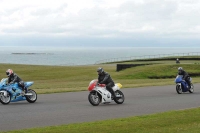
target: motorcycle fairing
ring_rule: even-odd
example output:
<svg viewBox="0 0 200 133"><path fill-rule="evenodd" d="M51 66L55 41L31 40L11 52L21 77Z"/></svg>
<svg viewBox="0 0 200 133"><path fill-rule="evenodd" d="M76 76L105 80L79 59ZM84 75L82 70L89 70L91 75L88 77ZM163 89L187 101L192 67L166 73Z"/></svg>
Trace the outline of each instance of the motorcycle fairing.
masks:
<svg viewBox="0 0 200 133"><path fill-rule="evenodd" d="M11 96L11 102L22 101L22 100L26 100L26 98L25 97L21 95L22 90L20 89L17 83L13 84L12 84L8 86L5 88L7 91Z"/></svg>
<svg viewBox="0 0 200 133"><path fill-rule="evenodd" d="M187 92L188 90L187 86L188 86L187 82L186 81L182 79L183 75L177 75L177 76L175 80L175 81L178 86L179 84L183 92ZM193 78L190 78L190 82L192 79Z"/></svg>
<svg viewBox="0 0 200 133"><path fill-rule="evenodd" d="M97 87L96 90L102 97L102 103L107 103L112 101L111 97L111 93L104 87Z"/></svg>

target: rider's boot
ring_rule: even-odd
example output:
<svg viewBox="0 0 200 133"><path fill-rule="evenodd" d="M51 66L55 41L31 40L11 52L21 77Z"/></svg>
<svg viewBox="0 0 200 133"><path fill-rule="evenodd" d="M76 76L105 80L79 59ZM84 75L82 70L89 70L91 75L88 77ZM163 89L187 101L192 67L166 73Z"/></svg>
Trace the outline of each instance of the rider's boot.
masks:
<svg viewBox="0 0 200 133"><path fill-rule="evenodd" d="M28 91L26 87L25 86L24 89L25 95Z"/></svg>
<svg viewBox="0 0 200 133"><path fill-rule="evenodd" d="M112 88L112 87L107 86L107 90L110 92L112 96L111 97L112 99L116 97L115 94L115 93Z"/></svg>
<svg viewBox="0 0 200 133"><path fill-rule="evenodd" d="M188 84L188 89L192 88L191 87L191 84L189 82Z"/></svg>
<svg viewBox="0 0 200 133"><path fill-rule="evenodd" d="M27 88L25 87L23 87L21 94L24 95L27 93Z"/></svg>
<svg viewBox="0 0 200 133"><path fill-rule="evenodd" d="M111 88L110 92L112 96L111 96L113 100L116 96L115 93L112 88Z"/></svg>
<svg viewBox="0 0 200 133"><path fill-rule="evenodd" d="M24 90L22 90L21 93L22 96L26 95L25 94Z"/></svg>
<svg viewBox="0 0 200 133"><path fill-rule="evenodd" d="M191 82L189 81L187 81L188 86L187 86L189 90L191 87Z"/></svg>

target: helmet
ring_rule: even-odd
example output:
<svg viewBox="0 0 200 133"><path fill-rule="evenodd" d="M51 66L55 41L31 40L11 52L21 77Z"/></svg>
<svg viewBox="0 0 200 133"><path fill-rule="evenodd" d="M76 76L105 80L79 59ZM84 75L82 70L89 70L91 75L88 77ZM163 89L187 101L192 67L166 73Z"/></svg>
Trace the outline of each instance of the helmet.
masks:
<svg viewBox="0 0 200 133"><path fill-rule="evenodd" d="M184 68L180 67L179 66L178 71L182 71L183 69Z"/></svg>
<svg viewBox="0 0 200 133"><path fill-rule="evenodd" d="M182 75L183 69L184 68L180 67L178 69L178 74L181 75Z"/></svg>
<svg viewBox="0 0 200 133"><path fill-rule="evenodd" d="M6 72L6 74L8 77L13 74L13 70L12 69L8 69Z"/></svg>
<svg viewBox="0 0 200 133"><path fill-rule="evenodd" d="M98 74L100 74L104 72L103 68L99 67L97 70Z"/></svg>

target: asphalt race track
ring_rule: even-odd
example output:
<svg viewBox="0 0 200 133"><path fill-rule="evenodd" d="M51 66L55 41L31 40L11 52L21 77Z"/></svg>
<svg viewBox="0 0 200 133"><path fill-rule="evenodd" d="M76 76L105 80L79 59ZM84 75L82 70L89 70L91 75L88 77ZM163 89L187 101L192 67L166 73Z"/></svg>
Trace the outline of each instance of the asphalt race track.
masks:
<svg viewBox="0 0 200 133"><path fill-rule="evenodd" d="M118 118L140 115L149 114L160 112L163 112L171 110L177 110L198 107L200 106L200 84L194 84L194 93L177 94L175 89L175 85L165 86L146 87L130 89L121 89L125 96L125 100L124 104L118 105L113 102L109 104L101 104L98 106L93 106L89 103L88 98L89 91L79 92L62 93L52 94L44 94L38 95L38 99L35 103L31 104L25 101L20 102L12 103L5 105L0 104L0 131L5 131L38 127L39 127L68 124L73 123L85 122Z"/></svg>

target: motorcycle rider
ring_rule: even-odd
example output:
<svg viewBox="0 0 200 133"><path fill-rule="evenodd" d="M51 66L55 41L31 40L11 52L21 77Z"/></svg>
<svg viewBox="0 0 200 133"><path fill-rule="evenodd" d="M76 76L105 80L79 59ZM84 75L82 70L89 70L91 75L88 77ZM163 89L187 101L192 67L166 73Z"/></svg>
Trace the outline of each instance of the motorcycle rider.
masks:
<svg viewBox="0 0 200 133"><path fill-rule="evenodd" d="M23 95L25 93L27 93L27 89L24 84L24 83L20 77L15 73L14 73L12 69L8 69L6 72L6 74L8 77L8 84L11 84L17 82L19 87L21 87L23 91Z"/></svg>
<svg viewBox="0 0 200 133"><path fill-rule="evenodd" d="M190 78L189 74L185 71L184 71L182 67L179 67L178 69L178 73L179 75L183 75L183 81L184 79L187 83L189 88L191 87Z"/></svg>
<svg viewBox="0 0 200 133"><path fill-rule="evenodd" d="M115 84L114 83L114 82L111 77L110 74L104 71L103 68L99 67L97 70L98 74L98 83L96 84L106 84L106 89L111 93L114 98L115 98L115 94L112 88Z"/></svg>

